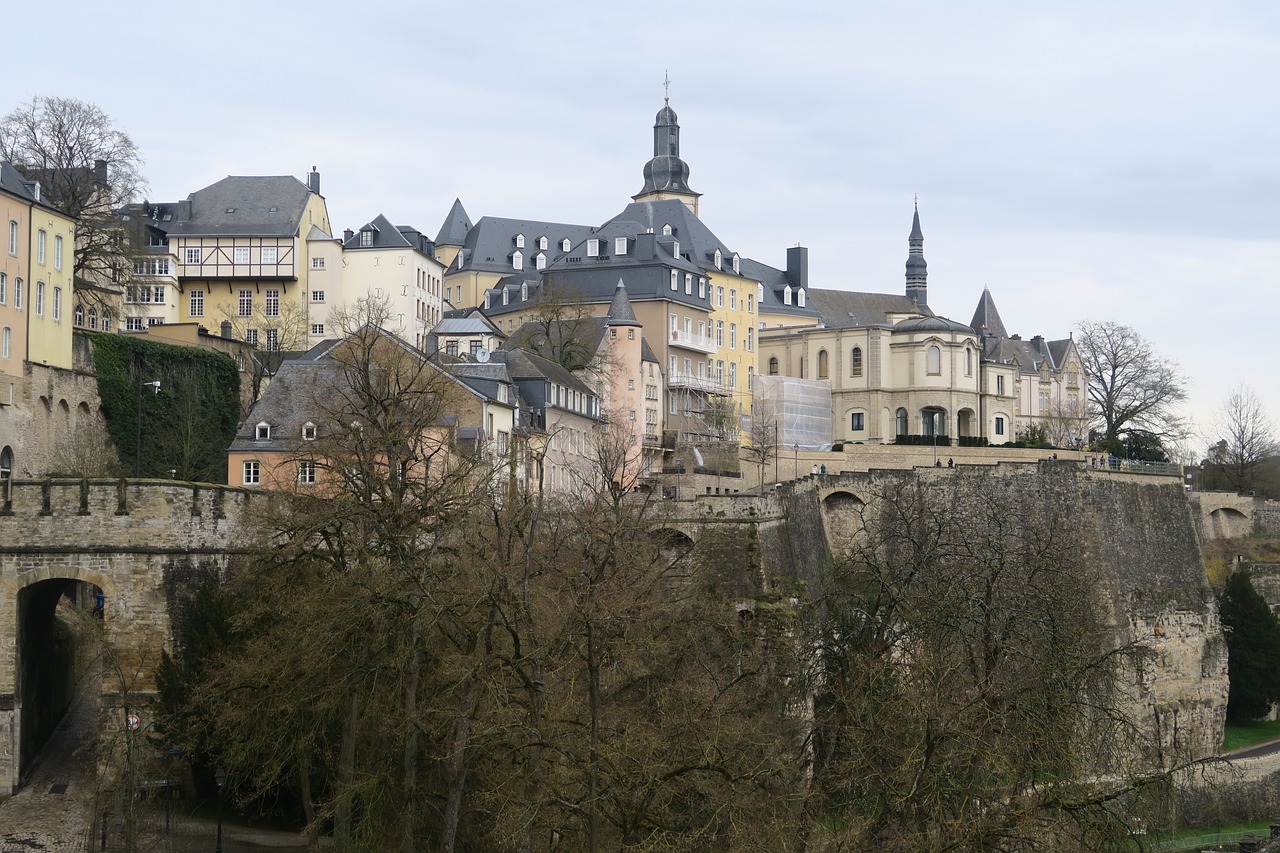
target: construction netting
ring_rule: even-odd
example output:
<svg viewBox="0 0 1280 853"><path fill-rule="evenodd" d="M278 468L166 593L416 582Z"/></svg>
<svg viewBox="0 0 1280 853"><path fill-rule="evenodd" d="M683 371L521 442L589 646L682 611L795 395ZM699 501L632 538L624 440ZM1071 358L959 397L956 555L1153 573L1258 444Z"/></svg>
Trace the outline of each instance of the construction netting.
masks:
<svg viewBox="0 0 1280 853"><path fill-rule="evenodd" d="M783 376L756 376L754 380L750 432L771 429L776 430L776 440L771 443L780 448L816 451L831 450L833 436L831 384L826 380L809 380Z"/></svg>

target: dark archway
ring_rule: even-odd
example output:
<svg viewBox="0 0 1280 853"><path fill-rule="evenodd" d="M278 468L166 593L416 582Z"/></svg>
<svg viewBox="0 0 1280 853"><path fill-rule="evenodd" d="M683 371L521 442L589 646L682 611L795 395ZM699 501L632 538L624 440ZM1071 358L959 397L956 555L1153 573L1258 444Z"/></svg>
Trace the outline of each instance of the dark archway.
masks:
<svg viewBox="0 0 1280 853"><path fill-rule="evenodd" d="M56 578L35 583L20 590L17 597L17 699L20 704L18 778L26 778L34 761L72 705L78 683L96 653L97 626L93 621L101 612L100 588L74 579Z"/></svg>
<svg viewBox="0 0 1280 853"><path fill-rule="evenodd" d="M1251 532L1252 524L1248 516L1244 513L1234 508L1228 507L1222 507L1211 511L1210 516L1211 529L1215 538L1236 538L1246 536Z"/></svg>
<svg viewBox="0 0 1280 853"><path fill-rule="evenodd" d="M670 527L654 530L652 534L654 544L657 550L657 560L669 567L689 554L694 548L694 541L682 531Z"/></svg>

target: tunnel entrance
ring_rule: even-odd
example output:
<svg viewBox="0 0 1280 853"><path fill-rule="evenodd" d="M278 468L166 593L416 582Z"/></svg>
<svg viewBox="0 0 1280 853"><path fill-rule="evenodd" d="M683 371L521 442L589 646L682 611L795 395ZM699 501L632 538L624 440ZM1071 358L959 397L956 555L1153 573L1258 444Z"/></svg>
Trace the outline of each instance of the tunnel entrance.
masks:
<svg viewBox="0 0 1280 853"><path fill-rule="evenodd" d="M75 697L77 684L97 655L102 598L100 589L93 584L72 579L52 579L39 582L20 590L17 601L18 625L18 677L17 692L20 705L18 778L25 781L38 755L70 708Z"/></svg>

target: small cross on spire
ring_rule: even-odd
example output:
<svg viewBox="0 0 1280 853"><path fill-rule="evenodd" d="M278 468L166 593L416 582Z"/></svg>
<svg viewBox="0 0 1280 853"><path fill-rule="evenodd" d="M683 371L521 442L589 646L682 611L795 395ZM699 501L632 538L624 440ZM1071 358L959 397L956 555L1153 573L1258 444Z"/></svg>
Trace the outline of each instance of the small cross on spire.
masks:
<svg viewBox="0 0 1280 853"><path fill-rule="evenodd" d="M670 82L668 70L664 68L664 104L669 104L669 86Z"/></svg>

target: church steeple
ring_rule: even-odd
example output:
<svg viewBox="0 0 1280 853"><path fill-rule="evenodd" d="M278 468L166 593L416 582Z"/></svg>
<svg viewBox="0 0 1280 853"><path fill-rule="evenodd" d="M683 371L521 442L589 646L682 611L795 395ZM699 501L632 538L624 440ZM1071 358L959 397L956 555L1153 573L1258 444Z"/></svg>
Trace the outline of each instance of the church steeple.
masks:
<svg viewBox="0 0 1280 853"><path fill-rule="evenodd" d="M645 183L640 193L632 198L636 201L652 201L674 198L681 200L697 215L699 194L691 190L688 185L689 166L680 158L679 145L680 130L676 113L669 107L669 96L664 96L664 106L657 114L654 127L653 157L645 166L643 171ZM670 85L667 79L663 85Z"/></svg>
<svg viewBox="0 0 1280 853"><path fill-rule="evenodd" d="M909 254L906 264L906 295L915 299L918 306L927 308L927 265L923 255L923 245L924 239L919 217L917 196L915 207L912 230L909 236Z"/></svg>

